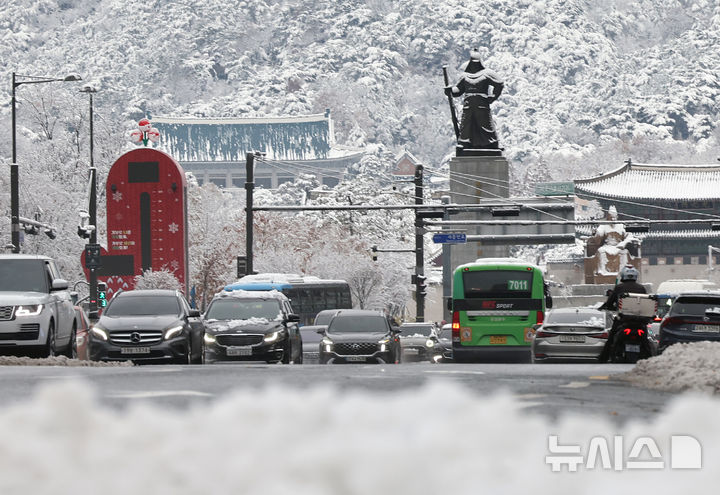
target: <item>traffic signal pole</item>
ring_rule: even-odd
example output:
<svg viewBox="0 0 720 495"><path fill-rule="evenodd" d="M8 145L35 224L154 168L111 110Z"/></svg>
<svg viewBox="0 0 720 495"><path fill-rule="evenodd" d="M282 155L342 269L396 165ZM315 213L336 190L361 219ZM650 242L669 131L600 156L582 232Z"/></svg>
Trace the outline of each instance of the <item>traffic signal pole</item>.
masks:
<svg viewBox="0 0 720 495"><path fill-rule="evenodd" d="M415 265L416 314L416 322L424 322L425 316L425 292L426 286L424 272L424 224L423 220L419 214L420 209L415 208L415 252L416 256ZM423 165L416 165L414 181L415 187L415 205L423 205Z"/></svg>
<svg viewBox="0 0 720 495"><path fill-rule="evenodd" d="M255 155L252 153L246 153L246 181L245 185L246 191L246 274L253 274L253 210L253 194L255 185L254 182L254 165Z"/></svg>

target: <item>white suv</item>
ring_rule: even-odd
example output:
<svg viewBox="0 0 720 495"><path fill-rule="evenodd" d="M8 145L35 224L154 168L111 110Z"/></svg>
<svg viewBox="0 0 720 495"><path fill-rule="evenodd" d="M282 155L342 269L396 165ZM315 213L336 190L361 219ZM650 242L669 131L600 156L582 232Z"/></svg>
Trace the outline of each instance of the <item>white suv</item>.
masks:
<svg viewBox="0 0 720 495"><path fill-rule="evenodd" d="M71 356L76 332L76 317L68 286L68 282L61 278L54 261L50 258L36 255L2 254L0 258L0 354L30 353L44 357L62 353Z"/></svg>

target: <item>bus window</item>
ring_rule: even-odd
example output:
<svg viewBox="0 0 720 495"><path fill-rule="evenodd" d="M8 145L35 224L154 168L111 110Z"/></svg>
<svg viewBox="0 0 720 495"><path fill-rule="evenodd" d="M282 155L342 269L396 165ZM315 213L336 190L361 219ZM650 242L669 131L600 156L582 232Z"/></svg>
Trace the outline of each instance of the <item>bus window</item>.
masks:
<svg viewBox="0 0 720 495"><path fill-rule="evenodd" d="M335 309L342 308L338 304L338 295L339 297L338 291L332 288L326 290L325 297L326 295L326 309Z"/></svg>

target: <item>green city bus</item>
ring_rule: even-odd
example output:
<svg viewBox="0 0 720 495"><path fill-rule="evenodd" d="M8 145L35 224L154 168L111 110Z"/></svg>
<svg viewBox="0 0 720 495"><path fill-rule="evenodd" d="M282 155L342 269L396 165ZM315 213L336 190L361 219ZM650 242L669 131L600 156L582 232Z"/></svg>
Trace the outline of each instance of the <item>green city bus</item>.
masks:
<svg viewBox="0 0 720 495"><path fill-rule="evenodd" d="M452 327L453 357L456 362L483 361L530 361L530 345L537 325L543 322L545 310L553 306L541 269L535 265L511 258L486 258L459 266L454 270L452 294Z"/></svg>

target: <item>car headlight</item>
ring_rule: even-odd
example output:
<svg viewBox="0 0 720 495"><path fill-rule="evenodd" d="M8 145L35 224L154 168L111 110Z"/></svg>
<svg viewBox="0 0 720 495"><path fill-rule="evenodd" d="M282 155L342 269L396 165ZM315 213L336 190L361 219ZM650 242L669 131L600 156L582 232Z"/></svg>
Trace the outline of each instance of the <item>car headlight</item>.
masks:
<svg viewBox="0 0 720 495"><path fill-rule="evenodd" d="M431 348L435 346L435 342L431 339L428 339L425 344L426 344L426 347Z"/></svg>
<svg viewBox="0 0 720 495"><path fill-rule="evenodd" d="M264 339L264 342L268 343L277 341L282 333L282 331L277 331L270 334L267 334Z"/></svg>
<svg viewBox="0 0 720 495"><path fill-rule="evenodd" d="M183 328L183 325L177 325L173 327L172 327L167 330L166 331L165 336L165 340L168 340L178 335L182 332Z"/></svg>
<svg viewBox="0 0 720 495"><path fill-rule="evenodd" d="M106 341L108 340L108 336L106 328L105 330L101 325L95 324L90 329L91 334L101 340Z"/></svg>
<svg viewBox="0 0 720 495"><path fill-rule="evenodd" d="M25 305L17 306L15 314L17 316L38 316L42 311L43 307L42 303L37 305Z"/></svg>
<svg viewBox="0 0 720 495"><path fill-rule="evenodd" d="M333 342L329 338L325 337L321 340L321 345L325 347L325 352L332 352Z"/></svg>
<svg viewBox="0 0 720 495"><path fill-rule="evenodd" d="M204 333L204 342L207 344L214 344L216 341L216 337L213 335L208 333Z"/></svg>

